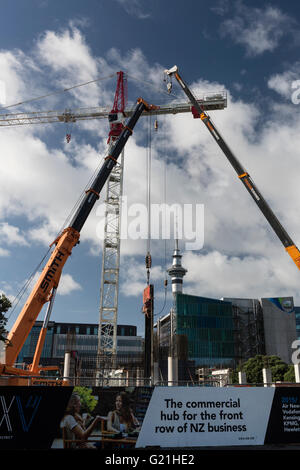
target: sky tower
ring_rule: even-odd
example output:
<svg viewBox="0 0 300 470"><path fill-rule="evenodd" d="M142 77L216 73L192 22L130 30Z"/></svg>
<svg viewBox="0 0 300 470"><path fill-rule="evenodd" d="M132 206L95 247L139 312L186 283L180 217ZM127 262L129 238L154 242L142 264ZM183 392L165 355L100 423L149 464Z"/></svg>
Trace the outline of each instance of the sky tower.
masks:
<svg viewBox="0 0 300 470"><path fill-rule="evenodd" d="M173 259L172 266L166 270L171 278L172 282L172 292L173 294L178 293L182 293L183 279L183 278L187 272L187 270L186 269L182 267L181 260L182 256L179 249L178 244L178 239L176 239L175 242L175 246L173 254Z"/></svg>

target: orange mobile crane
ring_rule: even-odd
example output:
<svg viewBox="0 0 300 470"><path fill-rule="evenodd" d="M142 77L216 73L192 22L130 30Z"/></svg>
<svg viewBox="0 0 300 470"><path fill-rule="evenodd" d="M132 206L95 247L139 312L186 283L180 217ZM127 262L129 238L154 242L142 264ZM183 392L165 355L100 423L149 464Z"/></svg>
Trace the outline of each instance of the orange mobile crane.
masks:
<svg viewBox="0 0 300 470"><path fill-rule="evenodd" d="M157 107L150 105L140 97L132 114L119 137L111 148L110 153L105 159L91 186L88 190L80 206L77 210L70 224L57 238L53 243L55 247L39 278L18 317L7 338L8 343L5 349L5 362L0 364L0 378L6 376L6 380L0 382L7 385L24 385L24 378L31 376L38 376L42 370L49 370L51 367L40 367L39 362L47 329L47 324L51 311L56 290L58 286L63 267L71 254L72 250L79 242L80 232L88 217L95 203L99 199L100 193L119 157L138 120L144 111L151 111ZM43 326L41 331L34 358L29 370L20 369L14 366L19 353L37 318L42 308L47 301L49 305Z"/></svg>
<svg viewBox="0 0 300 470"><path fill-rule="evenodd" d="M178 72L178 68L176 65L169 70L165 70L165 74L170 78L174 75L176 79L193 106L193 114L195 118L200 118L207 128L212 136L219 146L238 175L239 178L269 223L296 265L300 270L300 252L275 215L263 197L246 170L242 166L232 152L211 120L210 116L207 114L196 99L191 91ZM170 91L172 83L168 82L168 88Z"/></svg>

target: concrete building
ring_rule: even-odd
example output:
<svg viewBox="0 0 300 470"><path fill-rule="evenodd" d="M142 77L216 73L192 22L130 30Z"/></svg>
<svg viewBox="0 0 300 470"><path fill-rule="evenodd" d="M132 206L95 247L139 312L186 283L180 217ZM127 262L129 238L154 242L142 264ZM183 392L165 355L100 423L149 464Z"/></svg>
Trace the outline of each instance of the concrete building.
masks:
<svg viewBox="0 0 300 470"><path fill-rule="evenodd" d="M230 302L232 305L233 312L234 332L235 354L235 359L238 364L246 361L250 358L260 354L264 355L265 353L264 331L263 318L263 310L260 302L258 299L236 298L222 298L222 300Z"/></svg>
<svg viewBox="0 0 300 470"><path fill-rule="evenodd" d="M296 322L295 308L294 306L293 297L279 297L277 298L264 298L261 300L263 312L265 346L266 355L275 355L280 357L285 363L291 363L291 358L293 351L291 346L294 340L297 339Z"/></svg>
<svg viewBox="0 0 300 470"><path fill-rule="evenodd" d="M296 326L296 330L297 338L299 341L300 337L300 308L299 306L295 306L295 310Z"/></svg>
<svg viewBox="0 0 300 470"><path fill-rule="evenodd" d="M300 330L297 336L295 310L299 316L298 321L300 325L300 309L294 307L293 297L256 299L244 298L224 298L220 300L183 294L180 292L175 294L174 306L170 313L157 320L156 325L157 342L159 346L159 364L162 376L166 381L167 373L167 359L170 354L171 339L174 329L172 323L176 321L175 350L178 361L178 380L188 380L188 376L200 368L208 369L234 367L257 355L278 355L286 364L291 364L291 356L294 351L291 346L294 340L300 337Z"/></svg>

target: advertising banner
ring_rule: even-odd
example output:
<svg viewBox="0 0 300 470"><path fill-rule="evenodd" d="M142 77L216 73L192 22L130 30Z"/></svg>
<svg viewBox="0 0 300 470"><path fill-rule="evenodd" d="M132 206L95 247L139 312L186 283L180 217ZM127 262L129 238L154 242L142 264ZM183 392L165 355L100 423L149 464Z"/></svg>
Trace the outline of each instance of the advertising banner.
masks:
<svg viewBox="0 0 300 470"><path fill-rule="evenodd" d="M115 448L130 449L135 448L139 433L142 427L144 419L153 391L153 387L93 387L91 388L75 386L67 406L63 413L60 423L60 430L57 429L57 435L52 445L52 448L79 449L103 449L110 450ZM79 439L81 431L87 431L87 438L83 440ZM79 434L77 428L80 427Z"/></svg>
<svg viewBox="0 0 300 470"><path fill-rule="evenodd" d="M56 436L60 421L72 393L73 387L23 386L5 386L0 388L0 449L47 449L51 448L52 443Z"/></svg>
<svg viewBox="0 0 300 470"><path fill-rule="evenodd" d="M163 447L178 447L242 445L258 445L264 443L273 398L275 389L271 388L242 389L236 388L192 388L170 387L168 388L156 388L149 406L137 444L138 447L144 447L148 445L159 445Z"/></svg>
<svg viewBox="0 0 300 470"><path fill-rule="evenodd" d="M300 388L262 388L257 387L241 388L236 387L224 388L193 387L189 388L177 387L155 388L146 414L136 447L156 446L167 447L184 447L258 445L281 443L300 443Z"/></svg>
<svg viewBox="0 0 300 470"><path fill-rule="evenodd" d="M33 386L31 387L0 387L0 449L89 449L108 450L121 449L172 448L177 449L219 446L257 446L269 444L300 444L300 387L154 387L55 387Z"/></svg>

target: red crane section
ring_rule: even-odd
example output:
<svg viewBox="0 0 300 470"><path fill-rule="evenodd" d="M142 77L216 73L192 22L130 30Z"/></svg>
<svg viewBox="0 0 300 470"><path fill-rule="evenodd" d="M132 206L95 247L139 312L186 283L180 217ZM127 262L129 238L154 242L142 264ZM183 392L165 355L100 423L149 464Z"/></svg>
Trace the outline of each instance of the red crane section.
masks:
<svg viewBox="0 0 300 470"><path fill-rule="evenodd" d="M108 117L110 125L110 130L108 139L108 143L117 139L121 133L124 126L123 122L125 118L125 108L127 104L127 79L125 73L121 71L116 74L118 75L117 86L115 94L113 107Z"/></svg>

